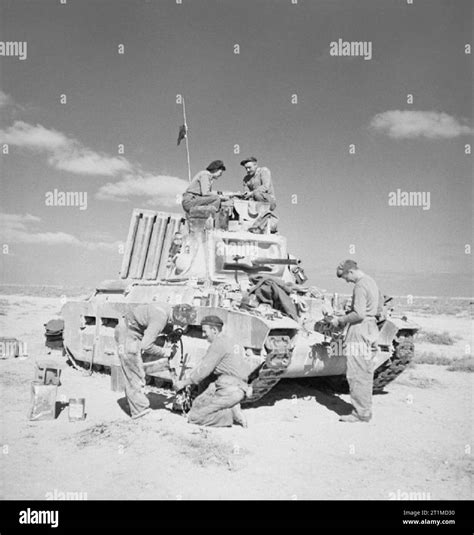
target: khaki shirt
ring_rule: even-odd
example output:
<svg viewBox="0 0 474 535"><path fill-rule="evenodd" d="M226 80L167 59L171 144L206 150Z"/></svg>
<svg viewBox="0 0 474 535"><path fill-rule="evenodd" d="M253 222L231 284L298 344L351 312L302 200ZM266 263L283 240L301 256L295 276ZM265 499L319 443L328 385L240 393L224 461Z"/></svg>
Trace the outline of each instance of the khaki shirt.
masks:
<svg viewBox="0 0 474 535"><path fill-rule="evenodd" d="M128 328L133 331L133 333L141 342L141 348L142 352L158 357L163 356L164 352L163 348L155 344L156 340L163 331L167 324L171 309L169 305L165 303L150 304L152 303L131 307L125 315L128 324Z"/></svg>
<svg viewBox="0 0 474 535"><path fill-rule="evenodd" d="M250 192L257 191L263 193L268 193L274 197L275 195L270 170L266 167L257 167L255 174L251 176L247 174L243 179L244 192Z"/></svg>
<svg viewBox="0 0 474 535"><path fill-rule="evenodd" d="M212 373L216 375L230 375L246 381L248 377L247 366L243 358L240 350L236 351L239 347L234 344L226 335L220 333L210 345L200 364L190 373L190 379L194 384L198 384Z"/></svg>
<svg viewBox="0 0 474 535"><path fill-rule="evenodd" d="M375 317L380 311L380 293L377 285L373 279L365 274L354 284L351 307L351 311L347 314L339 319L339 324L341 325L359 323L367 317Z"/></svg>
<svg viewBox="0 0 474 535"><path fill-rule="evenodd" d="M212 185L213 181L211 177L211 173L207 170L203 170L196 174L187 188L185 193L191 193L195 195L204 196L208 195L212 193Z"/></svg>

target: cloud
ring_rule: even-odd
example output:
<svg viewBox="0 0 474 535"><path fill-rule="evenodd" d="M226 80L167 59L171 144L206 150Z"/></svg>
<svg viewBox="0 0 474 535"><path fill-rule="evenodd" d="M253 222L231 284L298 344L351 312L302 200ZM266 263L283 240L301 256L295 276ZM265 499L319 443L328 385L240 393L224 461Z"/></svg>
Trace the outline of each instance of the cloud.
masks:
<svg viewBox="0 0 474 535"><path fill-rule="evenodd" d="M117 252L119 251L119 246L123 246L123 241L118 240L111 242L81 242L81 246L91 251L102 250Z"/></svg>
<svg viewBox="0 0 474 535"><path fill-rule="evenodd" d="M445 113L433 111L411 111L391 110L376 115L371 121L370 126L375 130L382 132L395 139L411 139L419 137L425 137L429 139L445 139L454 138L466 134L473 134L473 129L468 126L463 124L453 117Z"/></svg>
<svg viewBox="0 0 474 535"><path fill-rule="evenodd" d="M67 149L69 142L67 137L63 134L54 130L49 130L40 125L33 126L22 121L16 121L14 124L5 130L0 130L0 142L23 148L40 151L48 151L53 152Z"/></svg>
<svg viewBox="0 0 474 535"><path fill-rule="evenodd" d="M0 108L1 108L13 105L14 103L13 99L8 95L2 91L0 89Z"/></svg>
<svg viewBox="0 0 474 535"><path fill-rule="evenodd" d="M168 206L176 206L178 196L184 192L188 184L185 180L175 177L163 175L154 175L149 174L142 176L128 175L118 182L106 184L99 189L95 197L100 200L117 201L127 201L131 197L148 197L147 205L153 205L160 204Z"/></svg>
<svg viewBox="0 0 474 535"><path fill-rule="evenodd" d="M152 206L158 204L170 207L176 206L178 197L186 188L188 182L173 176L151 174L143 171L138 164L132 164L126 158L119 156L112 156L92 150L84 145L78 140L52 128L47 128L39 124L34 125L17 119L11 126L0 130L0 142L39 154L45 154L48 165L59 170L81 175L93 175L116 178L118 182L110 182L102 186L96 194L96 198L100 200L124 202L135 197L142 198L145 203ZM69 243L75 243L70 237L54 232L54 236L37 234L34 239L47 241L62 240ZM15 105L11 97L0 91L0 107L9 103ZM26 242L27 236L21 238Z"/></svg>
<svg viewBox="0 0 474 535"><path fill-rule="evenodd" d="M94 175L113 176L121 172L131 170L131 165L126 159L119 157L112 157L102 154L97 153L88 149L80 149L74 148L74 151L60 152L51 156L48 161L53 167L73 173Z"/></svg>
<svg viewBox="0 0 474 535"><path fill-rule="evenodd" d="M121 242L116 241L114 242L82 241L73 235L63 232L42 232L38 231L38 223L42 222L39 217L28 214L14 214L0 213L0 238L3 243L16 243L31 244L54 245L72 245L84 248L90 250L118 250L118 246Z"/></svg>
<svg viewBox="0 0 474 535"><path fill-rule="evenodd" d="M6 143L18 147L48 154L48 163L54 168L78 174L113 176L132 169L132 165L124 157L112 157L105 154L96 152L84 146L80 142L53 129L48 129L40 125L34 125L21 121L17 121L7 129L0 130L0 143Z"/></svg>
<svg viewBox="0 0 474 535"><path fill-rule="evenodd" d="M36 229L37 225L41 220L40 218L29 214L24 215L20 214L12 214L0 213L0 236L3 241L7 243L24 243L31 244L35 243L52 244L79 244L80 242L77 238L69 234L62 232L38 232Z"/></svg>
<svg viewBox="0 0 474 535"><path fill-rule="evenodd" d="M7 224L11 226L24 226L25 223L30 222L38 222L41 220L39 217L28 214L23 215L19 214L12 214L0 213L0 222L5 225Z"/></svg>

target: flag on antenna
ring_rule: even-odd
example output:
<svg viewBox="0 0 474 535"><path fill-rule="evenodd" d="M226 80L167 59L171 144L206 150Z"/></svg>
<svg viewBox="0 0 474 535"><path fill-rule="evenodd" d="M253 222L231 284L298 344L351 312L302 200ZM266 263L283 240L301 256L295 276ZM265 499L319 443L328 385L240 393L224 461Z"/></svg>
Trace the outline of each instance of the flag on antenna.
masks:
<svg viewBox="0 0 474 535"><path fill-rule="evenodd" d="M186 125L181 125L183 126L180 126L178 135L177 144L179 146L181 141L187 136L187 129Z"/></svg>

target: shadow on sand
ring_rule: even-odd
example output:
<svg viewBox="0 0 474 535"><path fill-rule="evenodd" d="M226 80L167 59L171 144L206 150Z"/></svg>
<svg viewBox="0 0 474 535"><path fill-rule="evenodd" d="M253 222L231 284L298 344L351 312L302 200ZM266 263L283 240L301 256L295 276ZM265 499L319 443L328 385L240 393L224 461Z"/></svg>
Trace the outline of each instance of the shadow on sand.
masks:
<svg viewBox="0 0 474 535"><path fill-rule="evenodd" d="M259 407L272 406L277 402L284 399L310 398L314 398L314 401L341 416L352 413L352 405L340 398L340 394L349 394L347 382L343 376L330 377L315 377L292 379L283 379L267 394L261 400L243 407ZM373 395L387 395L386 391L378 391Z"/></svg>
<svg viewBox="0 0 474 535"><path fill-rule="evenodd" d="M263 398L256 402L249 404L243 403L243 408L250 408L267 407L275 405L280 400L300 398L313 398L315 402L340 416L347 415L352 412L352 405L339 397L340 393L348 393L347 387L342 380L334 380L328 377L316 377L312 378L283 379L268 393ZM164 405L170 403L170 396L153 392L149 392L147 396L150 401L150 406L153 410L164 409L169 409ZM127 415L131 415L126 397L122 397L116 401ZM387 392L381 392L376 395L385 394Z"/></svg>
<svg viewBox="0 0 474 535"><path fill-rule="evenodd" d="M154 410L162 409L166 408L165 403L170 403L170 398L164 395L153 392L150 392L146 394L149 400L151 409ZM130 410L128 402L125 396L118 399L117 402L121 409L130 417Z"/></svg>
<svg viewBox="0 0 474 535"><path fill-rule="evenodd" d="M306 398L310 397L314 398L315 402L334 412L340 416L352 413L352 405L341 399L329 381L324 378L304 378L302 379L283 379L267 394L261 400L245 406L256 408L266 406L272 406L277 402L284 399Z"/></svg>

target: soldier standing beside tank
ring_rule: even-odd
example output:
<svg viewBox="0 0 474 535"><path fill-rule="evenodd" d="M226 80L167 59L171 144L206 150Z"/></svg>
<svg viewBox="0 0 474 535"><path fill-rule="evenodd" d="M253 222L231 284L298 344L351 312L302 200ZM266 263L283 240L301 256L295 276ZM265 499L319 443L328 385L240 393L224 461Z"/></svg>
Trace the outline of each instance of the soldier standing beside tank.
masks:
<svg viewBox="0 0 474 535"><path fill-rule="evenodd" d="M247 428L247 423L239 404L250 392L250 388L247 382L248 374L247 368L240 352L235 352L235 346L228 337L222 333L223 323L218 316L205 316L201 322L203 334L210 343L209 347L199 366L195 368L187 379L178 381L174 384L175 390L179 391L192 384L197 385L213 374L217 376L217 380L209 384L206 390L195 399L188 415L188 422L205 426L223 427L232 426L233 422Z"/></svg>
<svg viewBox="0 0 474 535"><path fill-rule="evenodd" d="M266 167L257 167L257 159L253 156L252 156L241 161L240 163L245 169L247 173L243 179L244 195L246 199L270 203L270 210L274 210L276 207L276 200L270 170Z"/></svg>
<svg viewBox="0 0 474 535"><path fill-rule="evenodd" d="M339 421L348 422L367 422L372 418L373 359L377 351L377 341L379 333L376 321L376 317L379 312L379 290L374 280L359 269L356 262L352 260L347 260L338 265L336 276L354 284L351 309L348 313L341 317L334 317L331 321L331 326L338 327L348 326L343 345L345 354L347 358L347 378L350 388L351 402L354 409L351 414L341 417Z"/></svg>
<svg viewBox="0 0 474 535"><path fill-rule="evenodd" d="M220 209L222 197L218 194L212 191L213 182L221 176L226 169L224 163L220 160L215 160L209 164L206 169L197 173L192 180L183 195L182 204L184 210L188 213L193 207L200 206L211 206L215 207L217 213Z"/></svg>
<svg viewBox="0 0 474 535"><path fill-rule="evenodd" d="M147 304L139 305L127 311L121 324L117 325L115 332L115 338L118 348L117 352L120 360L125 382L125 393L130 409L131 417L135 419L150 413L150 404L145 392L145 372L142 354L146 354L159 359L170 358L172 349L157 345L156 340L163 332L169 323L183 327L187 324L186 317L196 313L190 305L178 305L173 308L165 302L154 302Z"/></svg>

